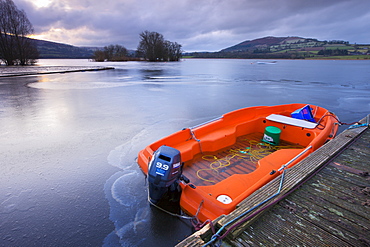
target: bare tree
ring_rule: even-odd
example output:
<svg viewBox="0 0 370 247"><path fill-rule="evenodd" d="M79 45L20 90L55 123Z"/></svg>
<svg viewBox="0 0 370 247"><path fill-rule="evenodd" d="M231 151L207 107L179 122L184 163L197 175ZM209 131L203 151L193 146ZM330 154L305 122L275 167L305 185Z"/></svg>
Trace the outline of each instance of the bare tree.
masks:
<svg viewBox="0 0 370 247"><path fill-rule="evenodd" d="M104 51L106 59L109 61L123 61L127 60L127 56L128 52L126 48L120 45L110 45L105 47L104 46Z"/></svg>
<svg viewBox="0 0 370 247"><path fill-rule="evenodd" d="M22 65L26 65L35 62L38 57L38 52L36 47L32 40L26 37L33 33L33 27L27 17L25 12L17 8L12 0L0 0L0 55L1 60L7 65L13 65L17 64Z"/></svg>
<svg viewBox="0 0 370 247"><path fill-rule="evenodd" d="M141 40L137 48L137 52L146 59L150 61L178 61L181 56L181 45L165 40L162 34L155 32L144 31L140 35Z"/></svg>
<svg viewBox="0 0 370 247"><path fill-rule="evenodd" d="M150 61L157 61L162 59L163 53L163 48L164 40L163 35L156 32L143 31L140 35L141 40L137 49L138 53L146 59Z"/></svg>
<svg viewBox="0 0 370 247"><path fill-rule="evenodd" d="M166 53L165 60L170 61L179 61L181 57L182 52L181 45L176 42L165 41L165 47Z"/></svg>
<svg viewBox="0 0 370 247"><path fill-rule="evenodd" d="M127 61L128 52L126 48L124 46L118 45L108 45L110 46L106 46L102 49L99 49L94 52L94 54L93 59L98 62L106 61Z"/></svg>
<svg viewBox="0 0 370 247"><path fill-rule="evenodd" d="M94 51L93 60L97 62L104 62L106 59L105 54L103 50L97 49L99 50Z"/></svg>

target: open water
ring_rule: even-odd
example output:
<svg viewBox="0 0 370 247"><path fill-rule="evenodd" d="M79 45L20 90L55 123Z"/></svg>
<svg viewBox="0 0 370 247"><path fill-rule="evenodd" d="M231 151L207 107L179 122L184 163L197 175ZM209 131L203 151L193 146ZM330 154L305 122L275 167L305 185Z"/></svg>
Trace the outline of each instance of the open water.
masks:
<svg viewBox="0 0 370 247"><path fill-rule="evenodd" d="M337 114L342 122L354 122L366 116L370 111L370 61L288 60L279 60L274 64L261 64L254 60L236 60L188 59L174 63L149 63L145 62L97 63L81 60L40 60L39 65L50 66L114 66L114 70L6 78L0 79L0 246L173 246L192 232L191 223L164 214L148 206L145 179L135 162L138 151L159 138L186 127L193 126L236 109L249 106L282 104L299 102L320 105Z"/></svg>

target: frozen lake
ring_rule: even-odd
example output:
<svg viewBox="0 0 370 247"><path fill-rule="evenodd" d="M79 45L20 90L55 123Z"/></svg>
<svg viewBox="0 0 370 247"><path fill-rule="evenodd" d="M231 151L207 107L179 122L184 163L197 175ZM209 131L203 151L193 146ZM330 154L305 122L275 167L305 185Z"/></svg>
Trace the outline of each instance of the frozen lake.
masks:
<svg viewBox="0 0 370 247"><path fill-rule="evenodd" d="M186 127L190 127L221 115L229 111L249 106L291 103L306 103L319 105L337 114L342 122L354 122L366 116L370 111L370 61L288 60L279 60L274 64L260 64L255 60L188 59L175 63L149 63L145 62L97 63L84 60L39 60L39 66L113 66L114 70L2 78L0 80L0 246L173 246L193 232L188 221L176 219L148 206L144 177L135 162L138 151L159 138Z"/></svg>

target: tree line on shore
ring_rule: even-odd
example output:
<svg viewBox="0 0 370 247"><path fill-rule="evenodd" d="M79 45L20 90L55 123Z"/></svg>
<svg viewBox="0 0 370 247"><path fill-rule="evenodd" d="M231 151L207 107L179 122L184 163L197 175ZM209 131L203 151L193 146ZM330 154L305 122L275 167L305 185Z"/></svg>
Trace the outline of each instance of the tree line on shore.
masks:
<svg viewBox="0 0 370 247"><path fill-rule="evenodd" d="M9 66L14 65L30 65L35 63L39 57L39 53L36 45L33 39L28 38L35 31L24 10L19 10L12 0L0 0L0 61ZM130 60L161 61L179 61L182 53L181 45L175 42L171 42L164 39L163 35L156 32L145 31L139 34L141 40L134 55L130 53L126 48L120 45L110 45L95 51L92 59L96 61L126 61Z"/></svg>
<svg viewBox="0 0 370 247"><path fill-rule="evenodd" d="M27 17L25 12L17 8L12 0L0 0L0 60L7 65L27 65L35 63L39 55L35 44L27 36L33 33L33 27Z"/></svg>
<svg viewBox="0 0 370 247"><path fill-rule="evenodd" d="M104 61L119 61L138 60L138 57L152 62L159 61L177 61L181 58L182 52L181 45L175 42L171 42L167 40L165 40L163 35L156 32L145 31L139 34L141 40L137 48L136 54L129 54L128 50L124 47L120 45L112 45L106 46L102 49L99 49L95 51L93 56L93 60L101 62Z"/></svg>

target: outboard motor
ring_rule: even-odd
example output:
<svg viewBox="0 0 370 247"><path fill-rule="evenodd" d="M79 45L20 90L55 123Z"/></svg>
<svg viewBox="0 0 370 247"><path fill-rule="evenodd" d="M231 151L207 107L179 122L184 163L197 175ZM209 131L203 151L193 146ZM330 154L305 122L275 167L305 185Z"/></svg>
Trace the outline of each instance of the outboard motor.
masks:
<svg viewBox="0 0 370 247"><path fill-rule="evenodd" d="M148 171L149 195L149 199L151 203L158 205L161 200L165 198L169 201L178 201L180 197L181 191L179 184L179 180L182 173L182 168L180 151L174 148L167 146L161 146L154 154L152 159L149 164Z"/></svg>

